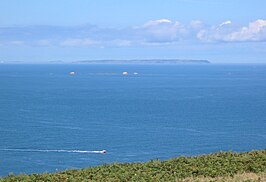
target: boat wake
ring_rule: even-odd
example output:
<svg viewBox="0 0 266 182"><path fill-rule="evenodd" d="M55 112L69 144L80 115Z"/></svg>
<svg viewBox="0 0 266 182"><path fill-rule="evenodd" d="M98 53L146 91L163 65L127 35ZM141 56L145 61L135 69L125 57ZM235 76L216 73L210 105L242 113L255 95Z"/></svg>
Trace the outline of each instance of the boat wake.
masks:
<svg viewBox="0 0 266 182"><path fill-rule="evenodd" d="M56 150L40 149L16 149L12 148L14 149L0 149L1 151L5 151L20 152L47 152L62 153L80 153L95 154L104 154L108 151L105 150L103 150L97 151L99 150L94 151L82 150Z"/></svg>

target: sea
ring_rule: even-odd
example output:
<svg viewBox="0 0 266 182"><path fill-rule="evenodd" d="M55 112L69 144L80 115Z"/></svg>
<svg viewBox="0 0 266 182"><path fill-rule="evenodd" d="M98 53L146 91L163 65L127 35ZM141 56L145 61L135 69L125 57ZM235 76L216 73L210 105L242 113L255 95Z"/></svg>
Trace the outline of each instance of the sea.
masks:
<svg viewBox="0 0 266 182"><path fill-rule="evenodd" d="M130 162L143 162L156 159L165 160L180 156L193 156L223 151L242 152L266 148L266 65L218 65L212 64L186 65L132 65L54 64L0 64L0 176L5 176L9 174L54 172L69 169L77 169L117 162L121 163ZM121 74L125 71L129 74Z"/></svg>

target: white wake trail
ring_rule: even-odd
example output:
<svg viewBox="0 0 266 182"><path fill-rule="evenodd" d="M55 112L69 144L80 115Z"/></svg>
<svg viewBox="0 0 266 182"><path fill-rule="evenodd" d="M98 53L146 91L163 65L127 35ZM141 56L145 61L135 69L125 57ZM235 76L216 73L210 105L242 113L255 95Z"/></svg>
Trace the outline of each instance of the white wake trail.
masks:
<svg viewBox="0 0 266 182"><path fill-rule="evenodd" d="M20 149L11 148L7 149L0 149L1 151L5 151L22 152L49 152L66 153L80 153L97 154L104 154L108 151L104 150L98 150L100 151L96 150L95 151L81 150L57 150L41 149Z"/></svg>

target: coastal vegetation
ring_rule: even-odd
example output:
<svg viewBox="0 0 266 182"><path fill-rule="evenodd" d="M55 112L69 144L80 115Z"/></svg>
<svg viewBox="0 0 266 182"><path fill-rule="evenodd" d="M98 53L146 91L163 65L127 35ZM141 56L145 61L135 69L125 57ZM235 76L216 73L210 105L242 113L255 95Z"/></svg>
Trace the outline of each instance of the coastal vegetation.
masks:
<svg viewBox="0 0 266 182"><path fill-rule="evenodd" d="M21 174L17 176L11 174L5 178L0 178L0 182L23 181L100 181L266 181L266 149L260 150L242 153L226 152L221 152L205 155L186 157L182 156L164 161L154 160L142 163L117 163L109 164L83 169L77 169L67 170L60 172L53 173L33 174L29 175Z"/></svg>

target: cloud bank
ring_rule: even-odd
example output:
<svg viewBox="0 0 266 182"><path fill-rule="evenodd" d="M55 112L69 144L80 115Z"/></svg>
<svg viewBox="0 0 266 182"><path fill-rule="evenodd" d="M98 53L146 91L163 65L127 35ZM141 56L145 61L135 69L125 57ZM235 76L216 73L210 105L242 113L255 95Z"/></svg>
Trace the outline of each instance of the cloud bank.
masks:
<svg viewBox="0 0 266 182"><path fill-rule="evenodd" d="M187 24L183 24L178 21L175 21L167 19L160 19L158 20L152 20L137 26L118 28L107 28L90 25L71 27L49 26L36 26L14 27L0 27L0 46L50 46L75 47L79 46L84 47L102 47L144 45L154 45L172 44L184 41L194 41L207 43L210 42L266 42L266 20L260 19L250 22L246 25L240 25L236 24L230 20L227 20L216 25L207 25L199 20L193 20Z"/></svg>
<svg viewBox="0 0 266 182"><path fill-rule="evenodd" d="M258 20L251 22L246 26L239 26L235 25L229 20L221 23L220 25L211 27L212 28L203 29L198 32L197 37L199 40L208 41L215 41L234 42L255 41L266 41L266 20L258 19Z"/></svg>

